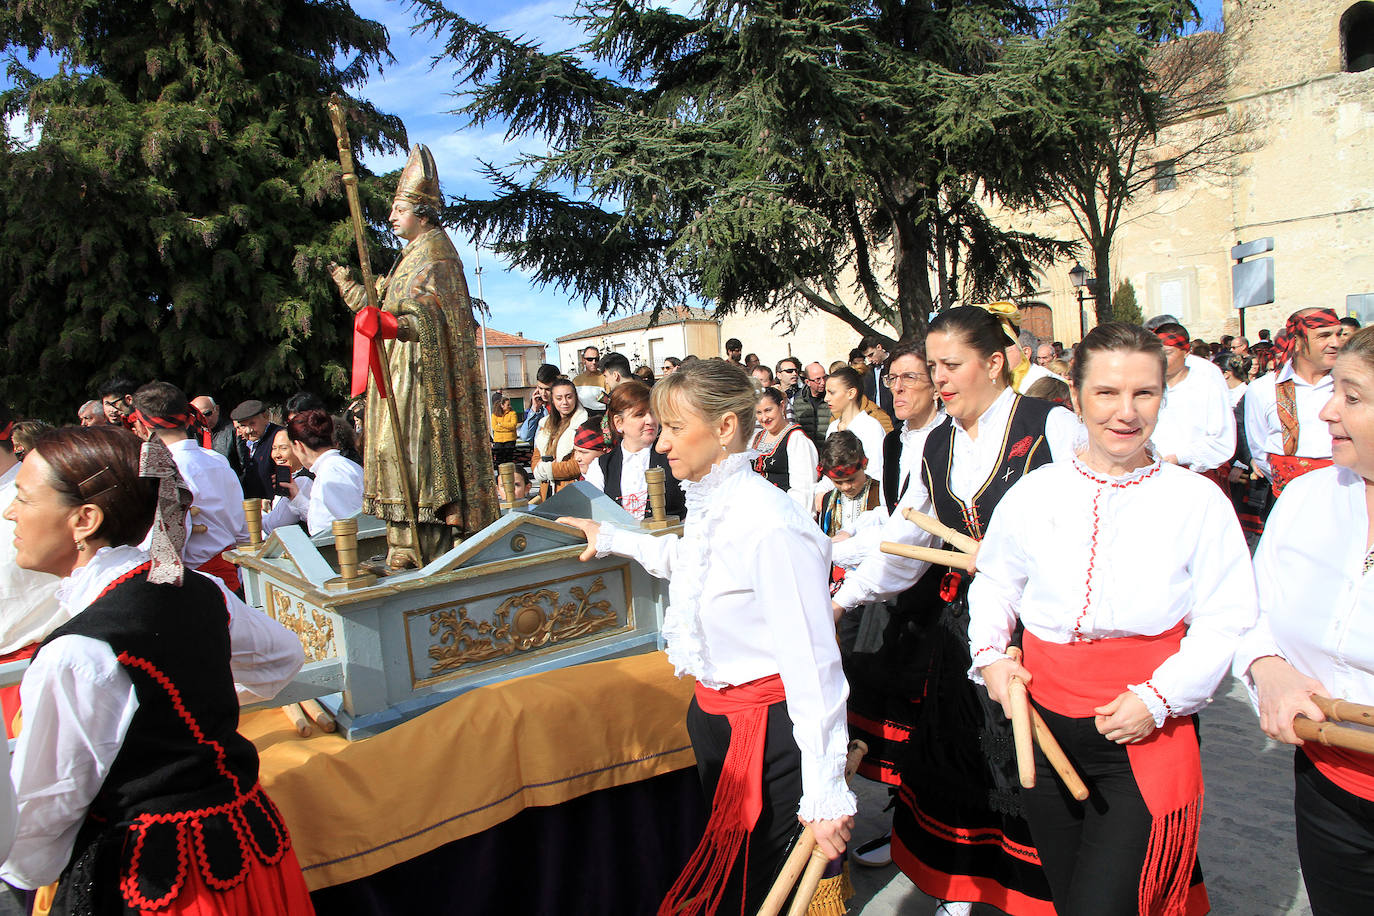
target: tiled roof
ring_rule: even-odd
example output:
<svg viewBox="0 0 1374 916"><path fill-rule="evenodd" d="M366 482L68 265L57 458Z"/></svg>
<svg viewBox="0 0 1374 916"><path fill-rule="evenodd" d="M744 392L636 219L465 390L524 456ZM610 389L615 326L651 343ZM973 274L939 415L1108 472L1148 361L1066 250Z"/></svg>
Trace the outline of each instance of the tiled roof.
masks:
<svg viewBox="0 0 1374 916"><path fill-rule="evenodd" d="M543 342L536 341L490 328L484 329L478 326L477 346L480 347L484 345L483 335L485 331L485 344L492 347L543 347L547 345Z"/></svg>
<svg viewBox="0 0 1374 916"><path fill-rule="evenodd" d="M629 316L558 337L556 341L560 343L587 337L600 336L627 331L640 330L649 327L651 312L646 312ZM684 323L689 320L700 321L714 321L713 315L705 310L685 307L672 310L664 310L660 315L656 326L667 326Z"/></svg>

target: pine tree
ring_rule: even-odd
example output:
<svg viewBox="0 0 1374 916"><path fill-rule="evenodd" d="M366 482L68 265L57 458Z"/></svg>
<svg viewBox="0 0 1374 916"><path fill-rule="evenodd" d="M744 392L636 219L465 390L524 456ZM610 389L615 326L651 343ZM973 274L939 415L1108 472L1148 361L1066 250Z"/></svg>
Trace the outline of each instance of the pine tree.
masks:
<svg viewBox="0 0 1374 916"><path fill-rule="evenodd" d="M1127 279L1120 282L1112 298L1111 304L1112 308L1111 320L1121 322L1138 325L1143 324L1144 318L1137 301L1137 297L1132 283Z"/></svg>
<svg viewBox="0 0 1374 916"><path fill-rule="evenodd" d="M270 397L305 387L328 394L342 387L351 320L327 281L326 262L356 259L326 102L331 92L345 93L388 57L386 30L336 0L121 0L117 3L34 0L0 10L0 45L10 52L9 75L14 87L0 95L5 115L27 115L42 133L31 149L8 141L0 152L0 273L8 353L0 397L25 414L67 419L106 377L162 378L228 403L246 395ZM389 151L406 142L402 123L364 103L352 101L354 148ZM363 176L363 198L376 227L389 206L389 190ZM41 51L58 56L59 72L43 78L25 64ZM374 251L385 251L380 233L374 233Z"/></svg>
<svg viewBox="0 0 1374 916"><path fill-rule="evenodd" d="M553 51L496 33L447 10L439 0L414 0L424 29L444 38L457 83L473 88L460 114L475 124L505 122L513 135L542 139L548 150L507 169L487 169L496 196L488 200L460 199L448 215L544 283L562 288L608 312L677 306L695 297L732 309L819 310L839 317L864 334L885 319L902 335L922 332L931 309L1030 291L1039 268L1069 253L1065 242L999 228L983 209L990 195L1022 200L1046 189L1048 164L1036 146L1037 119L995 125L946 103L953 86L982 76L1032 95L1043 74L1029 67L1009 73L1002 64L1008 46L1038 37L1047 25L1039 0L969 0L955 4L914 0L876 5L817 0L700 0L687 15L624 0L593 0L581 9L587 41L576 51ZM1110 45L1083 41L1110 58Z"/></svg>

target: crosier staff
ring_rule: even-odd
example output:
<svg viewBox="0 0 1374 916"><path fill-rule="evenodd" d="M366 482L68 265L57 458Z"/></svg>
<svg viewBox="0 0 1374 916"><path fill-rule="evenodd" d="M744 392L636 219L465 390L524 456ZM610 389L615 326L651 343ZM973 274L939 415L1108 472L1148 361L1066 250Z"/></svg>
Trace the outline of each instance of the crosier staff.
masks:
<svg viewBox="0 0 1374 916"><path fill-rule="evenodd" d="M389 354L384 341L384 335L396 336L396 317L380 309L366 245L355 170L343 111L336 93L331 95L328 108L337 143L343 181L352 221L367 304L359 313L355 321L355 330L369 339L368 369L359 374L360 356L356 333L352 397L365 392L367 373L371 373L375 381L378 395L387 403L390 427L397 446L396 451L408 525L418 556L421 542L405 441L394 399L388 395L392 388L389 373Z"/></svg>

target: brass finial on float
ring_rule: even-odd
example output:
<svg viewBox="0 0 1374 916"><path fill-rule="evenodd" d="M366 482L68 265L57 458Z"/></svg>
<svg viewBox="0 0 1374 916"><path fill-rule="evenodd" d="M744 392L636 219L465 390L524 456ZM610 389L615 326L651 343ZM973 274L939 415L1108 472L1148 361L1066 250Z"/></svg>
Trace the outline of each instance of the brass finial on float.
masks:
<svg viewBox="0 0 1374 916"><path fill-rule="evenodd" d="M646 470L645 476L648 487L648 495L650 507L650 518L643 523L644 527L653 530L659 530L667 528L678 523L679 519L675 516L667 516L666 511L665 473L663 469L650 467Z"/></svg>
<svg viewBox="0 0 1374 916"><path fill-rule="evenodd" d="M331 524L340 576L326 581L325 585L326 589L335 590L371 585L376 582L376 575L360 572L358 548L358 520L354 518L334 520Z"/></svg>
<svg viewBox="0 0 1374 916"><path fill-rule="evenodd" d="M259 547L263 543L262 530L262 502L257 499L245 499L243 503L247 529L249 538L248 546L254 548Z"/></svg>
<svg viewBox="0 0 1374 916"><path fill-rule="evenodd" d="M500 508L504 511L527 506L529 503L528 499L515 499L513 495L515 483L515 465L511 463L504 463L499 466L498 470L503 497L500 501Z"/></svg>

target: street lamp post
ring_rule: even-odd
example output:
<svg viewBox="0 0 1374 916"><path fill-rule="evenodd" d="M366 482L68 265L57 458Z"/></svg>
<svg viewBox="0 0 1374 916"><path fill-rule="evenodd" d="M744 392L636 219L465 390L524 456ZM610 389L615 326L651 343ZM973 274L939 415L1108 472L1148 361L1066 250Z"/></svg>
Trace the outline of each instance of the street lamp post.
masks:
<svg viewBox="0 0 1374 916"><path fill-rule="evenodd" d="M1074 266L1069 272L1071 282L1076 291L1080 318L1080 341L1087 335L1085 303L1085 299L1096 300L1095 285L1096 280L1080 263L1076 262Z"/></svg>

